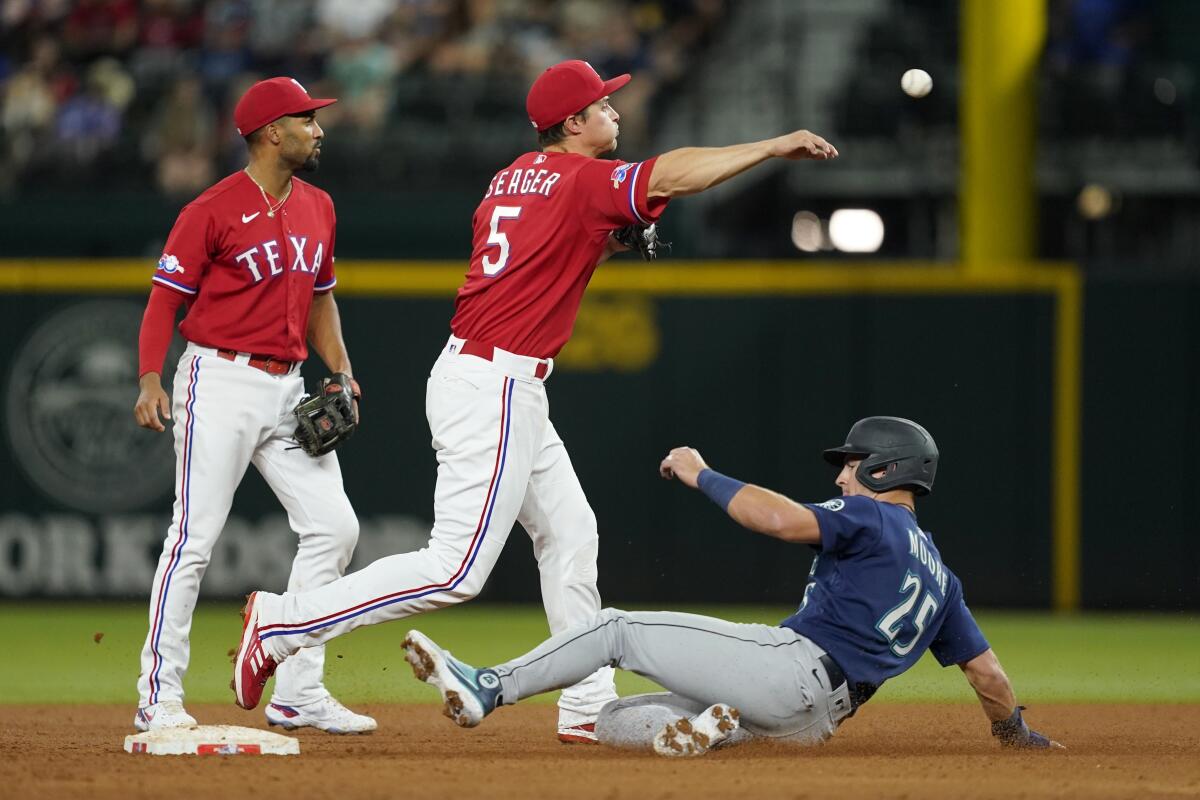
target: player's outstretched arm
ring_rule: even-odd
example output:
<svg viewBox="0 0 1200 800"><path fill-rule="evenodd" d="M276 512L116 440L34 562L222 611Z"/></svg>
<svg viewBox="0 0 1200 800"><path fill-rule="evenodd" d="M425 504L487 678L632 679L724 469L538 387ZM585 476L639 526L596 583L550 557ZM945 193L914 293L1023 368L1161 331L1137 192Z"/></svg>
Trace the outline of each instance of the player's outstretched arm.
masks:
<svg viewBox="0 0 1200 800"><path fill-rule="evenodd" d="M699 193L719 184L771 158L782 158L792 160L828 160L838 157L837 149L821 137L806 130L800 130L773 139L718 148L687 147L669 151L659 156L655 162L648 186L648 196L653 197L676 197Z"/></svg>
<svg viewBox="0 0 1200 800"><path fill-rule="evenodd" d="M820 532L816 516L802 505L780 494L762 487L737 481L710 469L697 450L689 447L679 447L671 450L660 464L660 475L667 479L676 479L690 487L698 489L719 505L739 524L753 531L791 542L816 544L820 541Z"/></svg>
<svg viewBox="0 0 1200 800"><path fill-rule="evenodd" d="M1011 747L1044 748L1062 748L1062 745L1029 728L1022 716L1023 707L1017 705L1015 695L1010 682L993 650L989 648L974 658L959 665L966 678L976 693L985 713L992 724L992 732L1003 745Z"/></svg>

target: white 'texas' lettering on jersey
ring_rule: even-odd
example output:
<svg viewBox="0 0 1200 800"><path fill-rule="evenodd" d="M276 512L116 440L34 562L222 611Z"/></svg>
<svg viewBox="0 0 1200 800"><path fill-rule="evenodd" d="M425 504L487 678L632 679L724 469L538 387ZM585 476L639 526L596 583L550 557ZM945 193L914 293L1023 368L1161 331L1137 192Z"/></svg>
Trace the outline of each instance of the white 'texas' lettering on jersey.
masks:
<svg viewBox="0 0 1200 800"><path fill-rule="evenodd" d="M264 279L263 262L264 260L268 276L277 276L285 272L279 240L268 240L252 247L235 256L236 261L249 270L254 284ZM308 254L309 236L297 235L289 235L288 240L294 253L290 270L316 275L322 265L324 254L324 242L317 241L310 260Z"/></svg>

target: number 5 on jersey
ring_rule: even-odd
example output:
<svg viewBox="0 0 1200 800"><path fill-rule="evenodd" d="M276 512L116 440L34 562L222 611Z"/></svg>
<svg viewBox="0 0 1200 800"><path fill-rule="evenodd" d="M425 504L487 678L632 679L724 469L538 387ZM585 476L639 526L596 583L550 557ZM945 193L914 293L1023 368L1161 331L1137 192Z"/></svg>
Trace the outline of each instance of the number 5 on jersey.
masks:
<svg viewBox="0 0 1200 800"><path fill-rule="evenodd" d="M488 245L494 245L499 247L499 251L494 261L485 254L482 260L482 267L484 275L488 277L493 277L505 269L511 254L509 241L507 235L499 230L500 224L504 221L518 218L523 207L505 206L495 206L490 222L490 231L487 241Z"/></svg>

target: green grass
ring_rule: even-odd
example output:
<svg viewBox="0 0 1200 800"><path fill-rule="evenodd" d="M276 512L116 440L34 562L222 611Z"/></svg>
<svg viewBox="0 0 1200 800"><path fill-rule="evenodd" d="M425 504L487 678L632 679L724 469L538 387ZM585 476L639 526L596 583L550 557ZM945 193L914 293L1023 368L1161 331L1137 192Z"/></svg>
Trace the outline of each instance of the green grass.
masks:
<svg viewBox="0 0 1200 800"><path fill-rule="evenodd" d="M983 612L977 617L1024 702L1200 702L1200 619L1193 615L1088 615L1069 617L1045 614ZM6 653L0 660L0 703L135 703L140 650L148 626L144 604L40 604L0 604L0 628ZM327 649L327 686L342 699L351 702L434 702L436 695L413 679L398 646L407 628L419 627L468 663L496 663L524 652L547 636L546 622L539 606L492 606L479 601L415 618L362 629L331 643ZM192 662L185 688L190 702L231 702L228 649L235 646L241 629L236 604L207 604L198 609L192 631ZM888 683L878 696L879 701L973 702L974 696L956 668L942 669L927 655L912 671ZM776 623L789 609L738 607L684 608L736 621ZM623 694L654 688L652 683L629 673L618 673L618 690ZM95 633L105 634L99 644L93 641Z"/></svg>

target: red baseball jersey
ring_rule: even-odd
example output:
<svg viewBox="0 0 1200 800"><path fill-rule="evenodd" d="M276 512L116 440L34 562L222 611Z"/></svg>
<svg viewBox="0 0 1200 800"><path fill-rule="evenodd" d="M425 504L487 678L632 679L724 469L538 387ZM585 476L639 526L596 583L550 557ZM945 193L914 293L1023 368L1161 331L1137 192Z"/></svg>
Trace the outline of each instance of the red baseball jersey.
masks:
<svg viewBox="0 0 1200 800"><path fill-rule="evenodd" d="M187 340L201 345L271 356L282 360L301 361L307 357L307 326L314 292L330 292L337 282L334 274L335 212L329 194L293 176L291 194L271 218L259 186L242 170L211 187L180 211L152 281L188 297L188 311L178 329Z"/></svg>
<svg viewBox="0 0 1200 800"><path fill-rule="evenodd" d="M655 159L634 163L597 159L575 154L534 152L525 154L494 176L473 218L473 251L465 283L458 292L451 330L459 338L481 341L517 354L541 358L554 357L569 340L584 292L612 231L633 223L650 224L658 219L669 200L646 197Z"/></svg>

